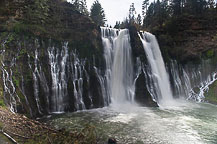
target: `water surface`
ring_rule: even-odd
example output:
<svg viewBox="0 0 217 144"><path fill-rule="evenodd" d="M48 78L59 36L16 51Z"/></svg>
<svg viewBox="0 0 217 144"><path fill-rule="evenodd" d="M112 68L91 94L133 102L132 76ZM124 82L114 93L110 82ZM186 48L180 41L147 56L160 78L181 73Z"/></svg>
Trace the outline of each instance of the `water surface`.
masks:
<svg viewBox="0 0 217 144"><path fill-rule="evenodd" d="M115 137L119 143L124 144L169 144L217 144L217 107L213 105L209 104L201 103L197 103L182 101L178 101L174 105L159 107L161 108L150 108L140 107L133 105L129 104L116 106L112 106L104 108L65 114L53 116L47 121L57 128L65 128L70 130L81 129L87 124L93 125L96 129L97 136L99 139L99 143L103 143L107 141L108 137Z"/></svg>

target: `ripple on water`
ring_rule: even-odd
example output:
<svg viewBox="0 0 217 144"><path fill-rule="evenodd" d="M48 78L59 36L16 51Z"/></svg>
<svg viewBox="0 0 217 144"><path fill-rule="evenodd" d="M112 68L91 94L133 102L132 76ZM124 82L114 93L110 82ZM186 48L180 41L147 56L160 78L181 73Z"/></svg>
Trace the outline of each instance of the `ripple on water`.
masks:
<svg viewBox="0 0 217 144"><path fill-rule="evenodd" d="M66 128L71 130L75 129L81 129L87 123L95 126L101 143L107 141L107 137L115 137L119 143L130 144L132 143L137 144L143 143L148 144L213 144L217 143L217 136L216 138L217 130L217 114L216 107L212 105L205 104L187 103L183 103L177 106L172 106L164 108L149 108L124 106L121 108L116 109L109 107L100 109L96 109L88 111L84 111L60 115L53 118L47 121L59 128Z"/></svg>

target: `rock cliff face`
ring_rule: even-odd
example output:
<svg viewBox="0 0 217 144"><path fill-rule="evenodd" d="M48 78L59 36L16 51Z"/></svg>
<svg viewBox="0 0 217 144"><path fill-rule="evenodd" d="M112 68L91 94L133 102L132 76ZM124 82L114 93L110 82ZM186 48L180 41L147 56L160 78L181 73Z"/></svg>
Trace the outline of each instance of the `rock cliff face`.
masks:
<svg viewBox="0 0 217 144"><path fill-rule="evenodd" d="M4 100L13 111L27 113L31 116L35 117L54 112L73 111L86 108L87 109L97 107L101 107L105 105L102 99L102 91L100 84L99 72L103 73L103 68L104 62L102 54L103 50L100 33L98 27L87 17L74 10L73 5L57 0L48 1L44 0L12 0L8 1L1 1L0 12L0 27L1 59L1 86L4 91Z"/></svg>
<svg viewBox="0 0 217 144"><path fill-rule="evenodd" d="M166 61L170 78L171 84L173 91L177 85L179 90L183 88L186 89L192 88L192 92L184 94L182 95L188 95L190 99L192 98L201 101L207 101L213 103L215 103L214 97L217 98L217 95L213 94L213 89L216 89L215 84L212 84L210 89L205 90L204 85L216 78L210 78L217 70L216 64L217 64L217 16L212 14L207 13L206 15L198 15L196 16L184 14L180 16L172 18L168 21L160 28L151 30L157 37L165 62ZM203 95L202 90L207 92L207 90L209 94ZM176 98L178 92L174 90L174 95ZM174 65L174 60L177 62L179 63ZM187 85L185 81L189 81Z"/></svg>
<svg viewBox="0 0 217 144"><path fill-rule="evenodd" d="M135 101L142 106L153 107L159 106L157 104L153 99L149 91L148 90L147 86L148 78L144 75L147 74L148 74L148 63L146 55L141 41L138 35L138 31L135 26L130 26L129 29L131 40L131 44L134 61L134 63L137 63L137 65L135 65L136 68L141 67L141 70L139 71L138 78L136 78L135 83Z"/></svg>
<svg viewBox="0 0 217 144"><path fill-rule="evenodd" d="M157 37L163 54L166 61L169 58L175 59L179 61L180 63L184 64L193 61L197 63L202 59L206 58L210 58L214 56L214 51L216 51L217 47L217 16L215 15L206 15L195 16L187 15L182 15L178 17L174 18L169 21L160 29L151 30Z"/></svg>
<svg viewBox="0 0 217 144"><path fill-rule="evenodd" d="M4 91L4 100L13 112L27 113L31 117L37 117L52 113L59 112L72 111L102 107L108 105L109 102L104 99L103 76L105 72L105 61L103 57L103 47L100 32L100 30L89 17L85 16L74 10L74 6L61 0L4 0L0 2L0 65L1 71L0 92ZM161 30L152 31L158 38L164 58L169 70L170 78L173 89L185 85L185 74L182 69L189 69L190 73L195 70L201 70L201 61L211 59L211 66L216 64L217 35L216 20L214 16L211 24L207 20L200 19L200 20L188 17L181 17L168 24ZM137 69L138 76L135 81L135 100L142 105L149 106L157 106L149 92L146 86L148 82L146 75L149 71L146 55L138 34L138 30L132 26L129 28L131 44L133 56L134 69ZM174 73L177 69L177 73L181 73L180 79L184 79L177 87L176 78ZM171 59L179 61L175 69ZM175 95L181 93L178 91L174 91ZM181 91L188 92L186 84L186 89ZM191 88L198 88L196 84ZM209 23L209 27L205 24Z"/></svg>

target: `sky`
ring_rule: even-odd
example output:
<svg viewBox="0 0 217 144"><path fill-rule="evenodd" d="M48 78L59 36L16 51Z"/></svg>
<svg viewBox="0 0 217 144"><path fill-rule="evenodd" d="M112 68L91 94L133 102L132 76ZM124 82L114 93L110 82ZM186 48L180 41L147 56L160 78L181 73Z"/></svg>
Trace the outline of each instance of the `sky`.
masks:
<svg viewBox="0 0 217 144"><path fill-rule="evenodd" d="M142 0L98 0L103 8L104 9L107 21L107 24L114 26L117 20L118 21L122 21L127 17L129 13L129 9L131 4L134 3L135 8L137 13L137 15L142 13ZM91 6L95 0L87 0L87 4L89 11Z"/></svg>
<svg viewBox="0 0 217 144"><path fill-rule="evenodd" d="M137 15L142 13L142 0L98 0L101 4L102 8L104 9L107 21L106 24L114 26L117 20L118 21L122 21L128 16L129 10L131 4L134 3L137 14ZM95 0L85 0L87 1L87 6L89 11L92 5ZM67 0L69 1L71 0Z"/></svg>

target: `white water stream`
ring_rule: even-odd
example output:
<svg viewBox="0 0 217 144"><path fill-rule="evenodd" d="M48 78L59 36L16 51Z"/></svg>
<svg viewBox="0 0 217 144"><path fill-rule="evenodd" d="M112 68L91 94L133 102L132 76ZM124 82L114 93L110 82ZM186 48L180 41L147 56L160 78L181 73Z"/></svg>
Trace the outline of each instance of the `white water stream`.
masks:
<svg viewBox="0 0 217 144"><path fill-rule="evenodd" d="M109 96L113 105L119 105L120 103L133 102L134 90L133 76L134 74L131 48L129 32L127 29L121 30L112 29L106 28L101 28L104 47L104 54L106 62L106 73L107 89Z"/></svg>
<svg viewBox="0 0 217 144"><path fill-rule="evenodd" d="M143 38L139 35L141 40L143 44L144 49L148 60L148 62L151 68L151 72L153 81L153 88L155 89L156 95L154 96L157 100L159 104L163 105L167 105L173 102L173 98L169 80L168 74L166 70L165 66L161 53L158 43L154 35L151 34L147 32L143 32L145 33L142 33Z"/></svg>

